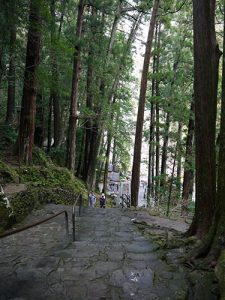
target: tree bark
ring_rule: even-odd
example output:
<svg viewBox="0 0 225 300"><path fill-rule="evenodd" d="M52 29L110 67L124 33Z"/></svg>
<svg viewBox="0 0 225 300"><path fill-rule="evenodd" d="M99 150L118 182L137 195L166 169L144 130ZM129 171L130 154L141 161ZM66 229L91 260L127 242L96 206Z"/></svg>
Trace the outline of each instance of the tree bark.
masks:
<svg viewBox="0 0 225 300"><path fill-rule="evenodd" d="M94 57L93 46L91 43L89 47L88 59L86 86L86 106L89 111L93 111L93 84L94 74L93 65ZM90 164L90 157L91 143L92 133L93 119L92 121L90 117L86 122L85 131L85 142L84 153L83 174L83 179L86 181ZM95 27L91 25L91 34L93 39L95 40L96 36ZM95 19L97 15L96 9L92 6L92 18Z"/></svg>
<svg viewBox="0 0 225 300"><path fill-rule="evenodd" d="M102 131L100 130L95 130L97 131L93 134L92 135L92 142L91 144L92 146L90 150L90 163L89 170L87 178L87 185L90 190L94 189L95 188L96 178L96 169L98 161L97 159L99 155L100 148L102 137Z"/></svg>
<svg viewBox="0 0 225 300"><path fill-rule="evenodd" d="M8 91L7 108L5 124L12 124L14 120L15 116L15 79L16 73L15 75L16 70L15 59L15 53L16 33L16 27L12 20L15 18L15 0L12 0L10 3L11 12L10 13L10 18L12 18L11 22L10 35L10 42L9 57L9 61L8 82Z"/></svg>
<svg viewBox="0 0 225 300"><path fill-rule="evenodd" d="M155 138L156 138L155 157L155 174L156 178L155 183L155 198L156 202L158 200L159 184L159 175L160 155L160 132L159 125L160 127L159 108L159 99L158 99L160 95L159 88L159 80L157 77L156 82L156 96L157 98L155 108L155 112L156 126L155 124L156 129ZM157 47L156 66L156 73L158 74L159 71L160 55L159 53L161 41L161 24L159 21L158 28L158 34Z"/></svg>
<svg viewBox="0 0 225 300"><path fill-rule="evenodd" d="M34 144L40 148L42 148L44 140L44 123L45 125L44 114L45 114L44 109L43 96L41 92L37 93L36 102L36 118L35 127L34 140Z"/></svg>
<svg viewBox="0 0 225 300"><path fill-rule="evenodd" d="M109 162L111 146L112 137L112 133L109 131L108 130L107 139L107 147L105 156L106 158L104 172L103 188L103 192L106 193L107 193L107 188L108 172Z"/></svg>
<svg viewBox="0 0 225 300"><path fill-rule="evenodd" d="M177 167L176 182L176 186L178 193L178 198L180 201L181 191L181 169L182 149L181 142L182 144L182 124L180 121L178 125L178 130L177 153Z"/></svg>
<svg viewBox="0 0 225 300"><path fill-rule="evenodd" d="M168 218L169 214L169 213L171 202L172 191L174 178L175 168L177 158L178 142L176 144L174 156L173 166L172 171L170 184L169 191L168 199L167 204L167 210L166 214Z"/></svg>
<svg viewBox="0 0 225 300"><path fill-rule="evenodd" d="M67 168L72 171L75 171L75 157L76 139L77 117L78 92L78 88L80 69L80 54L81 48L79 39L81 38L83 18L84 6L84 0L80 0L78 6L78 13L76 27L76 42L74 50L73 69L73 73L71 93L70 102L70 113L69 124L67 144Z"/></svg>
<svg viewBox="0 0 225 300"><path fill-rule="evenodd" d="M148 157L149 155L148 168L148 178L147 197L147 202L149 206L150 204L150 199L153 188L152 183L153 185L152 166L152 162L154 158L153 154L153 150L154 130L155 122L154 117L155 119L154 112L154 104L152 100L151 103L150 119L150 123L149 134L150 134L149 141L149 150ZM153 79L152 82L152 98L155 94L155 79ZM155 64L154 62L153 64L153 73L155 72L154 68ZM154 59L155 61L155 56Z"/></svg>
<svg viewBox="0 0 225 300"><path fill-rule="evenodd" d="M218 169L217 190L214 215L213 217L213 221L207 235L203 239L200 247L196 249L192 256L199 257L206 256L209 261L217 262L216 268L215 270L218 276L220 287L222 287L220 291L220 298L224 299L225 295L224 290L224 273L218 274L222 263L222 270L224 270L224 263L223 259L224 255L225 239L224 241L225 231L225 203L224 199L225 195L225 183L224 179L225 165L225 36L223 39L223 51L222 74L222 84L221 111L220 128L219 151ZM224 7L224 33L225 31L225 5ZM220 255L222 255L222 261L217 261ZM196 213L195 216L195 224L199 225L196 219ZM197 101L196 97L194 101Z"/></svg>
<svg viewBox="0 0 225 300"><path fill-rule="evenodd" d="M142 75L138 111L136 127L135 142L134 148L133 165L132 169L131 192L131 205L136 207L138 204L138 195L139 191L140 173L141 152L142 142L142 137L144 117L145 101L147 88L148 74L149 67L151 55L151 51L154 33L159 5L159 0L155 0L154 3L149 29L147 42L146 45L146 50L144 60Z"/></svg>
<svg viewBox="0 0 225 300"><path fill-rule="evenodd" d="M195 215L188 233L197 235L200 239L208 232L212 223L215 206L216 182L215 153L215 131L216 119L217 97L218 71L219 58L220 56L218 45L216 41L214 17L215 19L215 0L208 1L202 0L193 0L194 39L194 87L195 109L195 134L196 154L195 158L196 172L196 198Z"/></svg>
<svg viewBox="0 0 225 300"><path fill-rule="evenodd" d="M159 184L160 180L159 179L159 174L160 156L160 134L159 125L160 121L159 116L159 105L157 101L156 106L156 147L155 168L155 174L156 178L155 183L155 195L156 201L158 200ZM159 95L158 93L157 95Z"/></svg>
<svg viewBox="0 0 225 300"><path fill-rule="evenodd" d="M57 148L61 144L62 136L62 127L61 116L60 99L59 90L58 67L56 53L55 49L56 43L56 39L61 37L60 36L59 32L57 38L56 30L56 26L55 21L56 23L55 8L55 0L51 0L50 10L51 12L51 49L50 53L51 57L50 56L51 62L51 77L52 75L51 87L50 96L52 100L53 109L54 125L54 142L53 147ZM61 22L60 25L61 27Z"/></svg>
<svg viewBox="0 0 225 300"><path fill-rule="evenodd" d="M52 141L52 98L50 94L49 103L48 118L47 135L47 153L50 153L51 149Z"/></svg>
<svg viewBox="0 0 225 300"><path fill-rule="evenodd" d="M6 28L7 26L6 17L7 3L5 0L0 0L0 29L1 27L0 34L0 85L5 71L5 58L4 60L5 44L6 44L5 40L7 28ZM0 90L0 97L1 95L1 88Z"/></svg>
<svg viewBox="0 0 225 300"><path fill-rule="evenodd" d="M167 112L166 116L165 129L163 143L162 152L161 165L161 169L160 176L161 174L160 186L163 187L164 187L165 180L164 176L166 175L167 157L167 150L169 138L169 134L170 120L170 112Z"/></svg>
<svg viewBox="0 0 225 300"><path fill-rule="evenodd" d="M32 160L32 152L34 137L35 124L36 106L37 84L37 70L39 63L39 59L41 39L41 24L40 5L35 0L31 0L30 5L29 27L27 45L26 60L23 92L21 112L19 133L17 141L17 145L16 150L20 157L24 159L26 163L30 163Z"/></svg>
<svg viewBox="0 0 225 300"><path fill-rule="evenodd" d="M187 207L189 202L190 192L192 188L193 182L193 178L194 174L193 167L191 164L193 155L193 148L194 128L194 101L192 100L191 104L189 121L188 126L188 130L186 144L185 162L184 169L183 189L182 190L182 198L181 215L183 216L187 214Z"/></svg>
<svg viewBox="0 0 225 300"><path fill-rule="evenodd" d="M212 226L211 231L213 230L215 234L213 235L213 239L211 243L210 256L217 260L222 250L224 250L225 244L224 238L225 234L225 203L224 199L225 195L225 183L224 179L225 169L225 34L223 40L223 51L222 74L222 92L221 109L220 130L219 149L218 172L216 203L216 206L214 219L214 223ZM221 294L221 299L225 297L224 292L224 286L221 290L223 294ZM224 34L225 32L225 3L224 5ZM223 285L223 281L219 277L220 284Z"/></svg>
<svg viewBox="0 0 225 300"><path fill-rule="evenodd" d="M83 149L85 148L85 134L86 136L84 129L82 132L82 137L80 148L78 161L77 168L76 176L79 177L81 177L82 172L83 168L84 160L84 153Z"/></svg>

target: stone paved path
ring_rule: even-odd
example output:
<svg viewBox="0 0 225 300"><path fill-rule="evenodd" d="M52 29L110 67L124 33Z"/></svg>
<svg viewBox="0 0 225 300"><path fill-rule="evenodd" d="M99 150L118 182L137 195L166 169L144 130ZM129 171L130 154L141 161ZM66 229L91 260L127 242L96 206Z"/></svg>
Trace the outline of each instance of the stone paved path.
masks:
<svg viewBox="0 0 225 300"><path fill-rule="evenodd" d="M86 208L79 220L77 224L78 229L77 240L74 244L64 237L65 230L63 215L47 223L34 228L0 240L0 300L45 300L84 300L131 299L135 300L174 299L185 299L187 288L181 268L169 266L157 258L157 253L153 251L156 247L144 238L128 216L124 215L123 211L119 209L94 209ZM27 222L42 218L42 214L46 216L46 211L50 214L63 208L58 206L50 205L28 219Z"/></svg>

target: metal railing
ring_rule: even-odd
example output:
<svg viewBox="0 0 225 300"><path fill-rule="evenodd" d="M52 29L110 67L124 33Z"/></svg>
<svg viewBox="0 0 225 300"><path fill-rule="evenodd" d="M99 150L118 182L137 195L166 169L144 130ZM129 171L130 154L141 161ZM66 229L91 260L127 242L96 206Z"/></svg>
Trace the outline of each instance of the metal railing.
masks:
<svg viewBox="0 0 225 300"><path fill-rule="evenodd" d="M78 202L79 200L79 217L81 214L82 200L82 196L83 195L79 194L74 203L72 210L72 227L73 243L75 240L75 222L76 218L75 209Z"/></svg>
<svg viewBox="0 0 225 300"><path fill-rule="evenodd" d="M24 231L28 229L44 223L64 213L65 215L66 231L67 237L69 234L69 229L68 218L68 214L66 210L64 210L60 212L55 214L52 216L40 221L34 223L14 230L8 231L0 235L0 238L3 238L20 232Z"/></svg>
<svg viewBox="0 0 225 300"><path fill-rule="evenodd" d="M68 214L66 210L63 210L63 211L56 213L52 216L40 221L27 225L23 227L8 231L2 234L0 234L0 239L29 229L38 225L40 225L58 216L64 213L65 215L65 221L66 231L67 237L69 234L69 229ZM81 211L82 203L83 199L81 194L79 194L75 201L73 206L72 209L72 231L73 241L75 241L75 216L76 216L75 212L75 208L79 200L79 213L78 211L79 216L81 215Z"/></svg>

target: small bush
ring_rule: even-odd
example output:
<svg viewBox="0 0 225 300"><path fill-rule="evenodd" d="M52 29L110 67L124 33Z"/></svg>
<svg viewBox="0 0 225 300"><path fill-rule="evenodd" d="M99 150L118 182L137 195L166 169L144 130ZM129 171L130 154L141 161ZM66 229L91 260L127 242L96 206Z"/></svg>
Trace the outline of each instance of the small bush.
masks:
<svg viewBox="0 0 225 300"><path fill-rule="evenodd" d="M37 147L34 147L33 150L33 154L32 161L33 165L41 165L47 167L51 164L52 164L52 162L50 158L48 157L44 151Z"/></svg>

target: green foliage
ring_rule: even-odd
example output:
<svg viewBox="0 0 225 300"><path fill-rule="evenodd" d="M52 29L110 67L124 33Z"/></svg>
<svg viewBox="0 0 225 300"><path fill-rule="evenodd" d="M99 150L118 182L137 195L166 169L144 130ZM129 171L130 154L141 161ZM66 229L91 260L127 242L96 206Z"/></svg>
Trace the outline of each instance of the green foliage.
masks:
<svg viewBox="0 0 225 300"><path fill-rule="evenodd" d="M0 159L0 182L2 183L13 182L18 183L19 181L19 177L17 172L14 168L9 165L5 163Z"/></svg>
<svg viewBox="0 0 225 300"><path fill-rule="evenodd" d="M188 204L188 211L192 213L196 212L195 211L195 202L191 201L193 202L190 202L189 206Z"/></svg>
<svg viewBox="0 0 225 300"><path fill-rule="evenodd" d="M47 157L46 153L41 149L37 147L34 147L33 150L33 158L32 163L35 165L40 165L46 167L48 167L51 163L52 165L52 163L49 157Z"/></svg>
<svg viewBox="0 0 225 300"><path fill-rule="evenodd" d="M4 150L16 142L16 139L17 135L16 131L14 127L9 125L5 125L1 124L0 127L0 149L3 150Z"/></svg>
<svg viewBox="0 0 225 300"><path fill-rule="evenodd" d="M11 202L13 213L13 219L16 223L20 222L28 215L34 210L39 208L48 203L60 204L69 205L73 205L78 195L82 190L83 194L83 199L85 200L87 196L87 193L84 187L80 181L76 182L74 191L70 192L65 189L55 188L31 187L26 191L18 193L11 198ZM73 192L75 191L78 193Z"/></svg>
<svg viewBox="0 0 225 300"><path fill-rule="evenodd" d="M53 188L61 188L72 192L76 194L82 193L80 194L86 195L86 189L84 183L80 180L75 177L68 169L51 165L47 167L39 166L30 166L26 167L26 166L21 167L21 181L25 183L29 183L29 185L34 187Z"/></svg>
<svg viewBox="0 0 225 300"><path fill-rule="evenodd" d="M65 164L66 156L66 149L65 145L61 145L60 147L55 148L51 149L51 150L50 154L49 154L52 160L55 164L61 166L62 168Z"/></svg>
<svg viewBox="0 0 225 300"><path fill-rule="evenodd" d="M67 190L56 188L30 187L27 191L21 192L12 197L11 201L12 207L13 212L14 222L20 222L28 215L34 210L39 208L48 203L60 204L69 205L73 205L76 199L77 194L70 192ZM83 188L81 183L77 183L76 186L77 186L76 191L80 191L82 187Z"/></svg>

